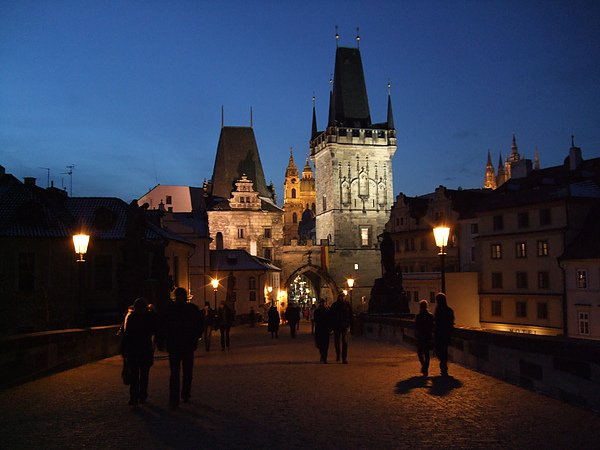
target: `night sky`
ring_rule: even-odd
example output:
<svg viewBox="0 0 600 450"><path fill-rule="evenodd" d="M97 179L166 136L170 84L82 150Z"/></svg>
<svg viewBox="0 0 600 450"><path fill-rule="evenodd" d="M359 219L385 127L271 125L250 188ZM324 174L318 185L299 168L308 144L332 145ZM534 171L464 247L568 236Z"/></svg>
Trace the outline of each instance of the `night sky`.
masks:
<svg viewBox="0 0 600 450"><path fill-rule="evenodd" d="M568 153L572 132L586 159L600 156L600 2L596 1L309 1L5 1L0 2L0 164L17 177L34 176L42 187L47 185L47 167L56 187L70 187L66 167L73 164L73 196L117 196L129 202L158 184L197 185L211 177L224 106L226 126L249 126L252 106L254 127L267 181L274 183L281 204L283 180L291 146L300 168L307 154L314 92L319 130L326 126L330 78L334 66L336 24L340 35L340 45L354 47L357 25L373 122L385 121L389 79L399 144L394 160L395 194L420 195L433 191L438 186L471 188L482 187L488 148L495 164L509 152L514 131L521 155L531 159L537 145L543 167L560 164Z"/></svg>

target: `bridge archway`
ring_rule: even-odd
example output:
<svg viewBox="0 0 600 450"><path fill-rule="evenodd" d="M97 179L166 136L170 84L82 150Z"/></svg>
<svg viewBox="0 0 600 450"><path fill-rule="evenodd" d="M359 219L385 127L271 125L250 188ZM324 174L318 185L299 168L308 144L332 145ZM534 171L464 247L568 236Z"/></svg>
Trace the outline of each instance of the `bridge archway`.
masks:
<svg viewBox="0 0 600 450"><path fill-rule="evenodd" d="M288 303L295 303L302 307L307 307L311 306L313 302L317 302L320 298L324 298L329 305L336 299L339 288L333 279L320 267L309 263L302 266L295 270L285 281L284 287L287 291Z"/></svg>

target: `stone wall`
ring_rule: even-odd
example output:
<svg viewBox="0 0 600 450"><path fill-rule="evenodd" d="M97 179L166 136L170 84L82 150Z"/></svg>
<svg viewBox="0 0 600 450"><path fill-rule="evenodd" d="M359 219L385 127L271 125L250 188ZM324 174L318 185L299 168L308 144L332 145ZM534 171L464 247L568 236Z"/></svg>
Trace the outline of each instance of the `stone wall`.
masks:
<svg viewBox="0 0 600 450"><path fill-rule="evenodd" d="M118 325L92 328L60 330L11 336L0 339L0 389L23 383L56 372L119 354L121 337L117 335Z"/></svg>
<svg viewBox="0 0 600 450"><path fill-rule="evenodd" d="M455 331L449 351L451 361L501 379L573 404L600 411L600 342L579 340L559 337L518 334L485 331L458 327ZM414 322L410 320L364 315L362 319L362 332L367 338L394 342L411 348L415 348L414 329Z"/></svg>

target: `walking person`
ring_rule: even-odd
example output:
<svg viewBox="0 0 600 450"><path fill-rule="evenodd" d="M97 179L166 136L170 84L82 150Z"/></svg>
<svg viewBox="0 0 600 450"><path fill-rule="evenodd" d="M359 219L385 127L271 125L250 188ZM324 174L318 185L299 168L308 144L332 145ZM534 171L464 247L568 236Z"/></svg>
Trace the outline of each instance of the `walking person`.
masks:
<svg viewBox="0 0 600 450"><path fill-rule="evenodd" d="M326 307L326 303L324 299L320 299L319 303L319 307L311 311L313 315L313 320L315 328L314 334L316 347L319 349L320 355L320 361L325 364L327 363L329 344L329 338L331 331L330 310Z"/></svg>
<svg viewBox="0 0 600 450"><path fill-rule="evenodd" d="M296 336L296 332L300 321L300 311L298 307L288 303L288 307L285 312L285 317L287 321L290 328L290 335L293 340Z"/></svg>
<svg viewBox="0 0 600 450"><path fill-rule="evenodd" d="M234 316L233 312L227 305L225 301L221 301L217 313L217 321L220 332L221 350L224 352L225 348L230 349L230 330L234 320Z"/></svg>
<svg viewBox="0 0 600 450"><path fill-rule="evenodd" d="M211 340L213 328L214 312L210 306L210 302L205 301L203 309L201 311L201 315L203 326L203 333L202 338L204 342L205 349L207 352L210 351Z"/></svg>
<svg viewBox="0 0 600 450"><path fill-rule="evenodd" d="M348 364L347 354L348 356L348 331L351 323L352 315L351 305L345 299L345 294L342 292L338 294L337 300L330 306L331 325L334 335L334 343L336 354L336 361L340 361L340 356L343 364Z"/></svg>
<svg viewBox="0 0 600 450"><path fill-rule="evenodd" d="M268 330L271 334L271 338L278 338L278 333L280 322L280 316L276 306L272 305L268 311Z"/></svg>
<svg viewBox="0 0 600 450"><path fill-rule="evenodd" d="M317 304L313 304L310 309L309 312L309 319L311 323L311 334L314 334L315 332L315 326L314 317L314 313L317 308ZM321 299L319 300L323 300L323 301L325 300Z"/></svg>
<svg viewBox="0 0 600 450"><path fill-rule="evenodd" d="M198 340L202 335L203 329L202 317L199 309L194 303L188 303L187 292L184 288L179 287L175 289L175 300L169 303L166 309L163 324L166 342L166 348L169 355L170 376L169 387L169 407L176 408L179 404L180 397L186 403L190 401L193 370L194 352L197 348Z"/></svg>
<svg viewBox="0 0 600 450"><path fill-rule="evenodd" d="M433 343L432 339L433 337L434 317L428 310L428 301L423 299L419 302L420 309L419 314L416 315L415 320L415 337L417 341L417 352L419 360L421 364L421 373L426 377L428 376L428 372L430 360L430 350L432 349Z"/></svg>
<svg viewBox="0 0 600 450"><path fill-rule="evenodd" d="M123 355L126 361L126 368L129 378L129 390L130 396L129 405L135 406L139 403L145 403L148 395L149 372L154 360L154 347L152 339L156 332L156 321L153 313L148 310L148 304L144 298L138 298L135 301L123 324L123 334L122 349Z"/></svg>
<svg viewBox="0 0 600 450"><path fill-rule="evenodd" d="M436 296L437 305L434 316L434 333L435 351L440 363L441 376L448 376L448 347L450 343L451 337L454 327L454 312L447 304L447 300L444 293L438 293Z"/></svg>

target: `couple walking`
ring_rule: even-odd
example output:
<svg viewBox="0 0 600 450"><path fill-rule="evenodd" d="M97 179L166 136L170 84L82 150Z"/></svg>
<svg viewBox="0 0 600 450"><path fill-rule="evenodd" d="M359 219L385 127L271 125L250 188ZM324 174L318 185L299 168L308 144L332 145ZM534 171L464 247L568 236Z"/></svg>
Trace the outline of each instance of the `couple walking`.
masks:
<svg viewBox="0 0 600 450"><path fill-rule="evenodd" d="M157 316L152 312L148 310L148 305L145 299L139 298L135 301L131 312L126 316L123 327L122 352L126 362L130 386L130 396L129 405L135 405L145 402L148 394L149 371L154 359L154 347L151 336L155 336L158 348L162 350L165 346L169 356L170 375L169 384L169 405L173 408L178 407L180 399L187 403L191 396L191 390L194 356L194 352L197 348L198 340L202 335L203 323L199 308L194 304L188 302L187 291L183 288L175 288L175 300L169 303L163 312Z"/></svg>
<svg viewBox="0 0 600 450"><path fill-rule="evenodd" d="M428 310L428 304L427 300L420 300L420 311L415 318L415 336L417 340L417 351L421 367L421 372L424 376L428 376L429 365L430 361L430 350L434 348L440 364L441 376L448 376L448 348L452 332L454 328L454 315L453 311L447 304L446 296L442 293L438 293L435 298L437 304L434 316Z"/></svg>
<svg viewBox="0 0 600 450"><path fill-rule="evenodd" d="M348 333L353 315L351 306L349 302L345 300L345 295L341 292L330 308L327 308L325 299L320 299L318 308L314 311L315 337L315 343L320 353L320 362L327 363L329 344L329 337L332 331L334 335L334 345L336 353L336 361L342 360L343 365L348 363Z"/></svg>

